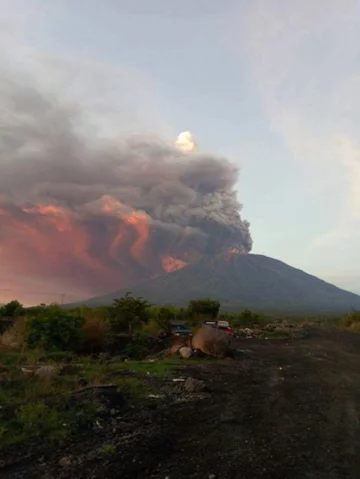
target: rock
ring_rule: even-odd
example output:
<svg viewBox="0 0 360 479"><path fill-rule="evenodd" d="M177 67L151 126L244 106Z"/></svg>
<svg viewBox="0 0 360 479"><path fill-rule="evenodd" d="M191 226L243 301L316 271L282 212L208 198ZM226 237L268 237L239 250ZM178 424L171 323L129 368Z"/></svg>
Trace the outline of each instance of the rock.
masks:
<svg viewBox="0 0 360 479"><path fill-rule="evenodd" d="M191 357L192 355L192 349L189 347L183 347L179 349L179 353L182 358L187 359Z"/></svg>
<svg viewBox="0 0 360 479"><path fill-rule="evenodd" d="M210 474L209 477L209 479L216 479L216 475L214 474Z"/></svg>
<svg viewBox="0 0 360 479"><path fill-rule="evenodd" d="M204 327L198 330L193 337L191 344L193 349L199 350L205 354L211 356L218 358L223 358L227 356L229 349L231 339L227 333L218 330L213 328Z"/></svg>
<svg viewBox="0 0 360 479"><path fill-rule="evenodd" d="M170 355L174 355L179 353L179 350L183 347L189 347L191 338L187 337L183 337L179 336L181 337L176 337L171 339L171 345L168 351Z"/></svg>
<svg viewBox="0 0 360 479"><path fill-rule="evenodd" d="M60 459L58 464L62 467L67 467L71 466L72 462L71 458L69 457L62 457L64 458Z"/></svg>
<svg viewBox="0 0 360 479"><path fill-rule="evenodd" d="M266 325L264 329L266 330L264 331L273 332L275 330L276 326L274 324L270 323Z"/></svg>
<svg viewBox="0 0 360 479"><path fill-rule="evenodd" d="M182 344L173 344L169 349L169 354L172 355L178 354L181 348L184 347Z"/></svg>
<svg viewBox="0 0 360 479"><path fill-rule="evenodd" d="M203 392L206 388L205 384L203 381L188 377L184 385L185 389L188 393L192 393Z"/></svg>
<svg viewBox="0 0 360 479"><path fill-rule="evenodd" d="M45 366L41 366L35 373L35 375L41 378L48 378L54 375L57 371L54 366L48 365L43 365Z"/></svg>

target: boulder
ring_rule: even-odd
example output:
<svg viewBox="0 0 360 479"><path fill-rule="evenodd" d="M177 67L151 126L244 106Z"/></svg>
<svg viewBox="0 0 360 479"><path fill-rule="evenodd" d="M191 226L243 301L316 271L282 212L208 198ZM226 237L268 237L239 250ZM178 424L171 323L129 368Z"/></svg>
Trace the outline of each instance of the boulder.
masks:
<svg viewBox="0 0 360 479"><path fill-rule="evenodd" d="M188 377L184 384L185 390L189 393L194 393L203 392L206 388L205 384L203 381Z"/></svg>
<svg viewBox="0 0 360 479"><path fill-rule="evenodd" d="M191 348L184 346L186 347L182 347L179 349L179 353L182 358L187 359L191 357L193 352Z"/></svg>
<svg viewBox="0 0 360 479"><path fill-rule="evenodd" d="M196 332L191 341L192 349L200 351L207 355L212 356L218 358L222 358L226 357L229 351L230 342L231 340L228 334L222 331L212 328L208 328L204 327L206 328L201 328Z"/></svg>

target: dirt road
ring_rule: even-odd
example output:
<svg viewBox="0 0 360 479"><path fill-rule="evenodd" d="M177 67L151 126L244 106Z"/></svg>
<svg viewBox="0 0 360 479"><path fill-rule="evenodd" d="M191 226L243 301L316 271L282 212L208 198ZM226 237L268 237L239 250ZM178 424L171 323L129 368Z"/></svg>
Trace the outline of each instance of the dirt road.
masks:
<svg viewBox="0 0 360 479"><path fill-rule="evenodd" d="M242 358L214 363L205 360L199 364L186 363L183 375L204 380L210 391L188 400L175 401L153 410L147 409L131 422L121 421L112 437L118 442L117 453L114 457L85 459L74 469L58 467L59 451L46 460L46 465L24 464L20 467L8 470L4 477L83 478L161 479L258 478L311 479L360 478L360 335L334 331L314 331L305 339L289 341L240 340L236 346L245 350ZM83 440L82 448L89 450L98 438L94 435ZM75 446L72 452L76 455L78 450Z"/></svg>
<svg viewBox="0 0 360 479"><path fill-rule="evenodd" d="M210 397L191 404L174 407L173 414L166 427L173 444L162 458L157 473L152 472L154 478L163 479L168 475L171 479L190 478L209 478L212 474L219 478L327 478L360 478L360 336L339 332L313 332L307 339L289 342L256 340L239 341L237 346L246 349L243 360L226 361L218 365L205 365L187 370L189 375L206 381L211 390Z"/></svg>

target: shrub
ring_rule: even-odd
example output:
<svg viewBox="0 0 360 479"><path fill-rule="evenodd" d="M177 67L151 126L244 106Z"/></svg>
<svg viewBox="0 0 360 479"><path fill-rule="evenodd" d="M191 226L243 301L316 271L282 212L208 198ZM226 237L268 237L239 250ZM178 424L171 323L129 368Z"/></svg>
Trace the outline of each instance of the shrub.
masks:
<svg viewBox="0 0 360 479"><path fill-rule="evenodd" d="M156 320L153 318L152 320L151 318L147 324L143 324L142 327L141 332L143 332L145 334L154 335L152 336L157 336L162 330L159 326Z"/></svg>
<svg viewBox="0 0 360 479"><path fill-rule="evenodd" d="M132 338L128 345L124 349L122 353L132 359L138 360L142 359L148 355L152 350L154 346L153 340L147 335L140 333L136 333Z"/></svg>
<svg viewBox="0 0 360 479"><path fill-rule="evenodd" d="M44 403L41 402L37 403L31 403L20 406L19 410L17 411L16 418L21 430L25 433L27 437L37 437L46 436L52 439L62 439L67 435L67 431L62 424L62 419L56 409L47 407Z"/></svg>
<svg viewBox="0 0 360 479"><path fill-rule="evenodd" d="M76 350L81 342L83 334L82 328L84 320L82 318L71 315L62 310L57 306L50 306L38 315L28 318L27 323L28 330L27 337L27 343L30 348L42 348L46 350Z"/></svg>
<svg viewBox="0 0 360 479"><path fill-rule="evenodd" d="M107 342L107 336L109 328L109 324L108 320L102 318L96 315L92 316L89 316L85 321L82 328L83 338L83 346L85 351L92 352L99 352L104 350L106 346Z"/></svg>

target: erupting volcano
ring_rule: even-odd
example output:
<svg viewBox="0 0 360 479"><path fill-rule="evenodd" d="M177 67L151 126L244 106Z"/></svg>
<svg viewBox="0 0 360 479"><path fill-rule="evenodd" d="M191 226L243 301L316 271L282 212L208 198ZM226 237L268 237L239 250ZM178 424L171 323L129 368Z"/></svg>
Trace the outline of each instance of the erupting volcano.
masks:
<svg viewBox="0 0 360 479"><path fill-rule="evenodd" d="M0 90L0 258L1 264L0 289L12 288L11 297L23 297L29 287L67 293L75 299L104 293L180 269L199 260L205 255L213 255L230 250L250 252L252 245L248 222L242 220L235 187L238 177L238 168L226 159L199 152L189 131L180 135L175 145L157 139L138 136L102 141L80 134L82 117L26 82L22 83L3 78Z"/></svg>

